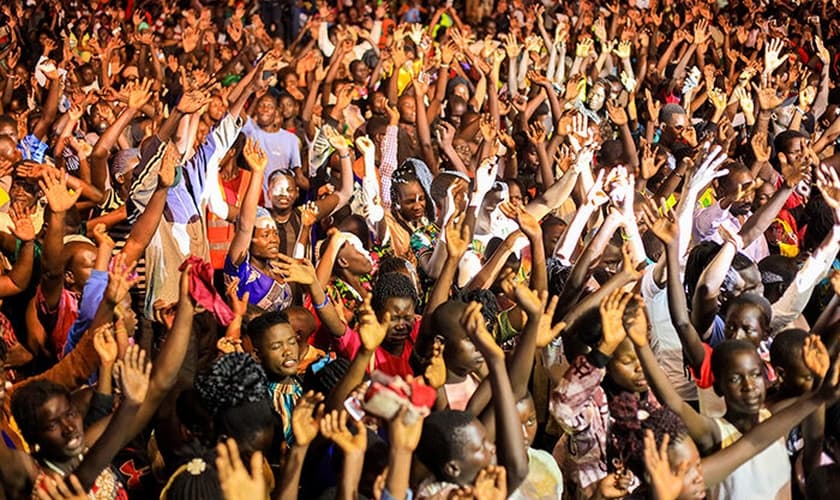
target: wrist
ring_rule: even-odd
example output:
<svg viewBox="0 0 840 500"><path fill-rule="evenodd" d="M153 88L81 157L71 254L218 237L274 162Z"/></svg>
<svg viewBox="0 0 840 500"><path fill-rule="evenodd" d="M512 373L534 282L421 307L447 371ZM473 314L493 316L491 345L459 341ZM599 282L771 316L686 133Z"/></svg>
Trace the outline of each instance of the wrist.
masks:
<svg viewBox="0 0 840 500"><path fill-rule="evenodd" d="M610 358L619 345L615 343L602 341L598 345L596 351L606 356Z"/></svg>

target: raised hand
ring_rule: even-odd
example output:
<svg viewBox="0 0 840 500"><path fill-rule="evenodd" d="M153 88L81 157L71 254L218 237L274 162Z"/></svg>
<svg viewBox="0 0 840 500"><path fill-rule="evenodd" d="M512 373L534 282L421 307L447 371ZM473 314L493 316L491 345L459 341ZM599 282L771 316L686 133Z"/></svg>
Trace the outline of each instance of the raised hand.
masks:
<svg viewBox="0 0 840 500"><path fill-rule="evenodd" d="M835 222L840 224L840 194L840 177L835 169L822 162L816 170L817 186L820 191L825 202L835 213Z"/></svg>
<svg viewBox="0 0 840 500"><path fill-rule="evenodd" d="M178 110L186 114L194 113L200 109L209 102L210 94L201 89L197 89L185 93L181 98L177 106Z"/></svg>
<svg viewBox="0 0 840 500"><path fill-rule="evenodd" d="M250 292L246 291L241 298L239 297L238 290L240 282L240 278L233 278L226 288L226 296L228 297L230 306L232 311L236 316L243 317L246 315L250 296Z"/></svg>
<svg viewBox="0 0 840 500"><path fill-rule="evenodd" d="M644 461L654 492L654 497L660 500L676 500L679 496L683 486L683 482L689 466L688 462L684 461L679 464L676 471L671 468L669 459L668 446L671 437L665 433L661 445L657 448L653 431L646 428L644 442Z"/></svg>
<svg viewBox="0 0 840 500"><path fill-rule="evenodd" d="M254 139L247 139L243 149L243 154L249 166L253 171L254 175L258 175L264 172L268 164L268 158L264 149Z"/></svg>
<svg viewBox="0 0 840 500"><path fill-rule="evenodd" d="M504 360L504 353L500 346L497 345L492 335L488 332L483 315L481 313L481 304L477 302L471 302L463 312L460 319L461 324L466 331L470 339L486 360Z"/></svg>
<svg viewBox="0 0 840 500"><path fill-rule="evenodd" d="M803 360L806 366L813 374L817 378L822 379L828 371L831 362L828 350L819 336L814 334L807 336L802 352Z"/></svg>
<svg viewBox="0 0 840 500"><path fill-rule="evenodd" d="M659 117L659 113L661 109L662 104L658 101L654 99L649 89L645 88L646 105L648 111L649 119L655 123L658 122Z"/></svg>
<svg viewBox="0 0 840 500"><path fill-rule="evenodd" d="M475 173L475 192L481 194L482 196L491 190L497 178L498 164L494 158L487 158L481 162Z"/></svg>
<svg viewBox="0 0 840 500"><path fill-rule="evenodd" d="M125 400L137 404L141 403L145 399L148 388L152 365L146 358L146 353L137 345L130 345L127 350L122 360L117 361L114 367L114 376L119 381L119 385L122 394Z"/></svg>
<svg viewBox="0 0 840 500"><path fill-rule="evenodd" d="M68 191L67 183L68 175L66 172L50 168L44 169L42 179L38 181L39 186L44 193L52 212L57 213L63 213L73 207L81 195L81 190L75 191Z"/></svg>
<svg viewBox="0 0 840 500"><path fill-rule="evenodd" d="M118 347L115 339L113 323L107 323L98 327L94 332L94 337L93 344L102 365L112 366L116 362L118 354Z"/></svg>
<svg viewBox="0 0 840 500"><path fill-rule="evenodd" d="M781 152L778 155L781 166L781 172L785 186L792 188L796 187L800 182L810 177L811 173L811 165L807 158L803 158L803 161L796 163L789 161L788 156Z"/></svg>
<svg viewBox="0 0 840 500"><path fill-rule="evenodd" d="M315 270L311 262L307 259L295 259L283 254L279 254L277 261L273 263L273 270L285 279L286 282L296 283L307 286L313 284L317 279Z"/></svg>
<svg viewBox="0 0 840 500"><path fill-rule="evenodd" d="M263 461L263 454L259 451L254 452L251 457L250 472L242 463L238 446L234 438L228 438L227 440L218 444L217 449L216 465L219 477L219 481L226 500L247 500L267 498L266 483L264 476Z"/></svg>
<svg viewBox="0 0 840 500"><path fill-rule="evenodd" d="M124 253L118 253L111 261L109 273L109 279L104 296L111 304L120 304L131 288L139 281L139 277L133 272L137 262L126 263L126 258Z"/></svg>
<svg viewBox="0 0 840 500"><path fill-rule="evenodd" d="M333 127L329 125L325 125L322 129L323 134L333 148L338 151L341 156L348 152L348 144L346 138L342 135Z"/></svg>
<svg viewBox="0 0 840 500"><path fill-rule="evenodd" d="M707 95L709 100L712 104L717 112L722 112L726 108L727 104L727 97L724 91L718 88L707 88Z"/></svg>
<svg viewBox="0 0 840 500"><path fill-rule="evenodd" d="M166 188L172 186L175 180L176 168L181 158L178 148L174 142L169 141L166 145L160 168L158 174L158 186L161 188Z"/></svg>
<svg viewBox="0 0 840 500"><path fill-rule="evenodd" d="M34 241L36 237L36 232L31 218L34 213L34 207L28 207L21 203L14 203L9 213L12 224L11 232L18 239L24 242Z"/></svg>
<svg viewBox="0 0 840 500"><path fill-rule="evenodd" d="M507 217L517 222L520 228L530 240L540 237L542 233L539 222L529 213L522 206L516 205L510 202L505 202L499 205L500 211Z"/></svg>
<svg viewBox="0 0 840 500"><path fill-rule="evenodd" d="M322 403L324 396L320 393L316 393L313 391L308 391L299 399L292 412L292 429L296 446L303 447L308 446L314 438L318 435L320 428L320 422L324 414L324 406Z"/></svg>
<svg viewBox="0 0 840 500"><path fill-rule="evenodd" d="M631 294L627 293L618 288L602 300L599 309L602 321L603 333L603 338L598 349L604 354L611 355L627 335L623 323L623 316L627 305L632 298Z"/></svg>
<svg viewBox="0 0 840 500"><path fill-rule="evenodd" d="M347 427L347 420L348 414L346 410L342 409L333 411L324 415L320 422L320 430L322 435L336 444L343 451L345 455L363 455L367 445L367 429L363 426L359 426L355 435Z"/></svg>
<svg viewBox="0 0 840 500"><path fill-rule="evenodd" d="M301 226L311 227L317 222L318 218L319 210L318 206L315 202L309 201L299 208L301 215Z"/></svg>
<svg viewBox="0 0 840 500"><path fill-rule="evenodd" d="M566 328L566 323L562 321L553 324L555 313L559 298L558 296L552 296L548 303L544 305L544 309L540 320L539 329L536 340L536 344L537 348L544 348L553 342Z"/></svg>
<svg viewBox="0 0 840 500"><path fill-rule="evenodd" d="M666 156L657 161L650 144L646 140L642 139L641 157L640 164L640 169L639 173L642 179L647 181L655 175L667 161Z"/></svg>
<svg viewBox="0 0 840 500"><path fill-rule="evenodd" d="M652 200L646 200L642 205L642 218L647 226L660 241L667 245L675 240L677 236L678 227L675 221L675 216L672 208L669 209L665 200L663 199L659 208Z"/></svg>
<svg viewBox="0 0 840 500"><path fill-rule="evenodd" d="M616 101L609 101L606 103L608 115L610 120L615 126L620 127L625 125L630 121L624 108L619 105Z"/></svg>
<svg viewBox="0 0 840 500"><path fill-rule="evenodd" d="M770 42L765 45L764 66L764 70L765 74L771 74L780 66L784 63L785 58L782 54L782 50L784 49L784 41L778 38L770 39Z"/></svg>
<svg viewBox="0 0 840 500"><path fill-rule="evenodd" d="M359 333L363 346L369 352L374 352L381 344L385 339L390 321L390 312L384 312L381 322L377 317L371 305L371 297L369 294L357 311L357 317L359 321Z"/></svg>
<svg viewBox="0 0 840 500"><path fill-rule="evenodd" d="M438 389L445 384L447 376L447 371L443 355L445 344L438 339L435 339L431 355L424 371L424 378L428 386Z"/></svg>
<svg viewBox="0 0 840 500"><path fill-rule="evenodd" d="M689 189L692 189L695 193L699 193L715 179L726 175L729 173L728 169L720 169L720 166L726 161L727 156L721 147L716 145L710 148L706 154L701 159L696 161L695 164L699 165L693 172L690 178L689 185Z"/></svg>
<svg viewBox="0 0 840 500"><path fill-rule="evenodd" d="M648 322L642 297L638 295L631 295L633 301L634 299L637 306L632 316L628 322L627 335L636 346L644 346L648 344Z"/></svg>
<svg viewBox="0 0 840 500"><path fill-rule="evenodd" d="M372 140L367 136L359 136L356 140L356 146L361 153L366 157L373 157L375 154L375 146Z"/></svg>
<svg viewBox="0 0 840 500"><path fill-rule="evenodd" d="M630 40L626 40L618 43L617 47L612 52L621 59L629 59L631 54L632 44Z"/></svg>
<svg viewBox="0 0 840 500"><path fill-rule="evenodd" d="M769 162L771 154L771 148L768 142L766 132L757 132L750 138L750 144L757 163L765 163Z"/></svg>
<svg viewBox="0 0 840 500"><path fill-rule="evenodd" d="M447 255L460 258L465 254L472 242L469 226L465 223L466 219L465 215L462 213L450 217L445 226L446 243Z"/></svg>
<svg viewBox="0 0 840 500"><path fill-rule="evenodd" d="M753 89L757 92L759 107L762 111L770 111L775 109L781 105L784 100L784 96L777 95L776 88L769 83L767 78L763 78L760 87L753 83L752 84Z"/></svg>

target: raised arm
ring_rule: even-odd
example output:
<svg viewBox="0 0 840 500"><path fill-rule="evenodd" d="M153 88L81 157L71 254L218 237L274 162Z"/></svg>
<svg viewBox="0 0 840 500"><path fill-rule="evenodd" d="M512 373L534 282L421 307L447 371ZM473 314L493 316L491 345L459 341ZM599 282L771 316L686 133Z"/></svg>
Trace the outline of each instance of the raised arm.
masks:
<svg viewBox="0 0 840 500"><path fill-rule="evenodd" d="M236 266L242 263L247 254L253 234L256 217L257 207L262 189L263 173L268 163L268 159L264 150L255 142L248 139L244 148L243 153L252 171L250 182L242 201L236 232L228 250L231 262Z"/></svg>

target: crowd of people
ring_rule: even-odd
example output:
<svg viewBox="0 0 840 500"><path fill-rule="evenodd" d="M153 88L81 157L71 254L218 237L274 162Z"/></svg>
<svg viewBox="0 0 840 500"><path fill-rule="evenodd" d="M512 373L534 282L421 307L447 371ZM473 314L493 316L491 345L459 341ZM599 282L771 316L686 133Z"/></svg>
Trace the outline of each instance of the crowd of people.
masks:
<svg viewBox="0 0 840 500"><path fill-rule="evenodd" d="M258 498L481 499L831 499L840 494L840 89L840 6L836 0L469 0L461 1L143 0L7 0L0 10L0 498L252 500Z"/></svg>

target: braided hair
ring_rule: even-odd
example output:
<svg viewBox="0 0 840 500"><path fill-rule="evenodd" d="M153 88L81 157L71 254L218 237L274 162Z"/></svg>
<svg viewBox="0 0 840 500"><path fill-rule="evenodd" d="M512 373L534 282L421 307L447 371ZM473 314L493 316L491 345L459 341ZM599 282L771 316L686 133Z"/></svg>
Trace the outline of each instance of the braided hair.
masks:
<svg viewBox="0 0 840 500"><path fill-rule="evenodd" d="M409 184L416 181L422 188L426 197L425 213L426 223L435 219L435 207L430 193L431 177L427 178L428 168L424 163L419 160L413 159L407 159L393 174L391 180L392 181L390 194L392 202L392 213L397 221L406 228L409 232L413 232L416 228L412 227L399 213L400 186Z"/></svg>
<svg viewBox="0 0 840 500"><path fill-rule="evenodd" d="M392 298L406 298L410 299L416 303L418 299L415 285L408 276L398 272L389 272L391 273L379 274L374 282L371 294L371 306L376 314L380 315L384 312L387 299Z"/></svg>
<svg viewBox="0 0 840 500"><path fill-rule="evenodd" d="M70 392L63 386L48 380L37 380L25 384L13 392L11 400L11 408L12 414L19 427L24 440L32 445L36 444L38 439L39 422L37 416L39 409L49 400L55 397L65 397L70 399Z"/></svg>
<svg viewBox="0 0 840 500"><path fill-rule="evenodd" d="M176 470L170 478L160 496L161 500L223 500L224 496L212 454L201 458L194 458Z"/></svg>

